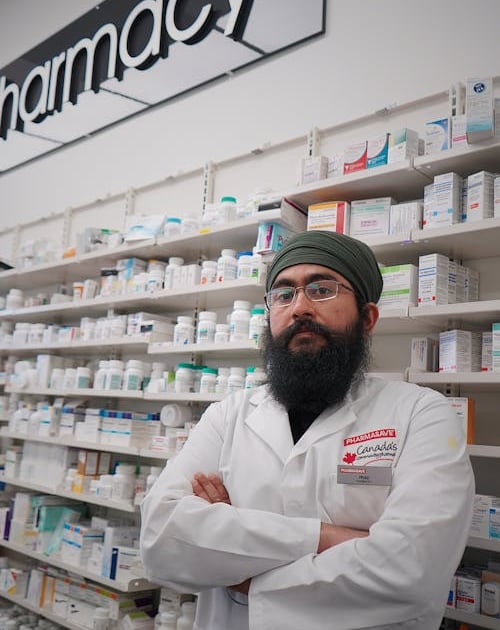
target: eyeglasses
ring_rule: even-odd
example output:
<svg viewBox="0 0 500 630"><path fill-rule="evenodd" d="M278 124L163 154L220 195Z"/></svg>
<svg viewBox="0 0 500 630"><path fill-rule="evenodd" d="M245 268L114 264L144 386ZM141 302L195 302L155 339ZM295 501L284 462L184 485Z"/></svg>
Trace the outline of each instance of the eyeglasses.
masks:
<svg viewBox="0 0 500 630"><path fill-rule="evenodd" d="M354 293L353 289L346 285L335 280L319 280L309 283L302 287L289 287L285 286L272 289L265 295L265 299L266 305L269 310L276 307L285 307L290 305L295 301L297 293L299 289L303 290L308 299L314 302L330 300L336 298L340 287Z"/></svg>

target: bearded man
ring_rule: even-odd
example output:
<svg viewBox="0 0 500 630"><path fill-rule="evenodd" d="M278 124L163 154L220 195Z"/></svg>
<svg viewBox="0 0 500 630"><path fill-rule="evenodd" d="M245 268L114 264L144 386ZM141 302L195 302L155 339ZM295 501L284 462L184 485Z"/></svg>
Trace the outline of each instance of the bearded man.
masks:
<svg viewBox="0 0 500 630"><path fill-rule="evenodd" d="M149 579L182 592L198 592L195 630L437 630L440 625L451 580L465 546L471 520L474 486L462 428L448 401L438 392L402 382L389 382L368 376L369 340L377 322L382 279L374 254L366 244L341 234L317 231L297 235L275 256L267 275L266 294L269 327L263 354L269 383L259 388L238 392L209 407L179 454L169 462L142 505L141 550Z"/></svg>

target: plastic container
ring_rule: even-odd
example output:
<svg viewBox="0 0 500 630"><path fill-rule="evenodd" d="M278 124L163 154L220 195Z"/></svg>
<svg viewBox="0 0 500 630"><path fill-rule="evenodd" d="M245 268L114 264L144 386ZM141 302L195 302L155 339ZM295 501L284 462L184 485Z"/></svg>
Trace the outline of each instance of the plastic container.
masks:
<svg viewBox="0 0 500 630"><path fill-rule="evenodd" d="M193 602L184 602L181 606L181 615L177 621L177 630L193 630L194 623L196 611L196 604Z"/></svg>
<svg viewBox="0 0 500 630"><path fill-rule="evenodd" d="M108 367L105 385L104 390L118 390L122 388L123 378L123 361L119 360L109 360Z"/></svg>
<svg viewBox="0 0 500 630"><path fill-rule="evenodd" d="M168 611L160 613L160 621L158 627L157 625L157 630L176 630L177 626L177 616L175 612Z"/></svg>
<svg viewBox="0 0 500 630"><path fill-rule="evenodd" d="M247 341L249 337L249 328L251 313L251 303L243 300L236 300L233 306L233 310L230 316L230 342L238 342Z"/></svg>
<svg viewBox="0 0 500 630"><path fill-rule="evenodd" d="M175 238L181 234L181 226L182 222L180 218L176 217L168 217L164 225L164 235L168 238Z"/></svg>
<svg viewBox="0 0 500 630"><path fill-rule="evenodd" d="M245 368L241 367L230 367L230 373L228 378L227 387L227 392L230 393L243 389L245 387L245 383L246 373Z"/></svg>
<svg viewBox="0 0 500 630"><path fill-rule="evenodd" d="M73 301L78 301L82 299L83 297L84 286L84 282L78 281L73 282L72 287Z"/></svg>
<svg viewBox="0 0 500 630"><path fill-rule="evenodd" d="M7 310L14 309L22 308L24 305L24 295L22 290L11 288L8 293L6 297L5 303L5 307Z"/></svg>
<svg viewBox="0 0 500 630"><path fill-rule="evenodd" d="M237 279L237 268L238 264L236 256L236 251L232 249L223 249L220 256L217 261L217 282L222 282Z"/></svg>
<svg viewBox="0 0 500 630"><path fill-rule="evenodd" d="M200 392L205 394L210 393L215 393L217 373L218 372L216 368L206 367L202 369L202 374L200 384Z"/></svg>
<svg viewBox="0 0 500 630"><path fill-rule="evenodd" d="M98 369L95 374L93 388L99 390L104 390L106 387L106 381L108 373L109 367L109 361L105 360L101 360L98 365Z"/></svg>
<svg viewBox="0 0 500 630"><path fill-rule="evenodd" d="M37 323L29 325L28 344L43 344L43 337L46 326L42 323Z"/></svg>
<svg viewBox="0 0 500 630"><path fill-rule="evenodd" d="M107 608L98 607L94 609L93 620L93 630L110 630L111 626L111 621L109 611Z"/></svg>
<svg viewBox="0 0 500 630"><path fill-rule="evenodd" d="M190 344L194 343L194 327L192 318L188 316L178 316L177 323L174 328L174 334L173 345L183 345Z"/></svg>
<svg viewBox="0 0 500 630"><path fill-rule="evenodd" d="M90 387L90 385L92 374L90 368L81 366L76 369L76 389L85 389Z"/></svg>
<svg viewBox="0 0 500 630"><path fill-rule="evenodd" d="M202 311L199 315L199 319L197 327L196 343L213 343L215 339L216 325L217 315L215 312L207 311Z"/></svg>
<svg viewBox="0 0 500 630"><path fill-rule="evenodd" d="M217 269L218 265L217 261L207 260L202 262L200 284L206 284L215 283L217 279Z"/></svg>
<svg viewBox="0 0 500 630"><path fill-rule="evenodd" d="M63 389L74 389L76 386L76 368L66 368L64 372Z"/></svg>
<svg viewBox="0 0 500 630"><path fill-rule="evenodd" d="M232 196L223 196L218 206L217 213L217 223L224 225L237 219L237 199Z"/></svg>
<svg viewBox="0 0 500 630"><path fill-rule="evenodd" d="M179 363L176 370L175 374L174 389L175 393L187 393L193 391L193 365L189 363Z"/></svg>
<svg viewBox="0 0 500 630"><path fill-rule="evenodd" d="M150 473L147 475L146 480L145 493L147 494L149 492L161 473L163 467L157 466L150 466Z"/></svg>
<svg viewBox="0 0 500 630"><path fill-rule="evenodd" d="M214 343L228 343L230 338L230 328L229 324L216 324L215 330Z"/></svg>
<svg viewBox="0 0 500 630"><path fill-rule="evenodd" d="M252 270L253 256L252 252L248 251L243 251L238 254L237 261L237 279L248 279L252 277Z"/></svg>
<svg viewBox="0 0 500 630"><path fill-rule="evenodd" d="M147 272L147 290L149 293L153 293L162 289L164 284L165 270L156 268Z"/></svg>
<svg viewBox="0 0 500 630"><path fill-rule="evenodd" d="M128 391L140 391L144 375L144 370L142 361L138 360L131 360L128 361L124 372L122 389Z"/></svg>
<svg viewBox="0 0 500 630"><path fill-rule="evenodd" d="M165 269L164 286L165 289L172 289L174 285L174 276L175 270L181 267L184 263L184 259L180 257L172 257L168 259L168 263Z"/></svg>
<svg viewBox="0 0 500 630"><path fill-rule="evenodd" d="M245 389L248 389L258 387L266 382L266 375L265 371L261 368L255 367L248 367L246 371L245 384Z"/></svg>
<svg viewBox="0 0 500 630"><path fill-rule="evenodd" d="M263 334L267 326L267 320L265 312L265 308L260 306L254 306L251 311L251 316L249 322L249 331L248 338L253 341L256 347L260 347L262 339Z"/></svg>

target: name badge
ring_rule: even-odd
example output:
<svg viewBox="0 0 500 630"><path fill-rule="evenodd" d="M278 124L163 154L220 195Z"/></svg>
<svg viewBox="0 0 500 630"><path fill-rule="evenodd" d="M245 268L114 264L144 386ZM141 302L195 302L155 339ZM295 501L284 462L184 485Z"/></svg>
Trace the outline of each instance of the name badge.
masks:
<svg viewBox="0 0 500 630"><path fill-rule="evenodd" d="M351 466L337 465L337 484L367 485L388 486L392 485L392 468L389 466L376 466L372 465L364 466Z"/></svg>

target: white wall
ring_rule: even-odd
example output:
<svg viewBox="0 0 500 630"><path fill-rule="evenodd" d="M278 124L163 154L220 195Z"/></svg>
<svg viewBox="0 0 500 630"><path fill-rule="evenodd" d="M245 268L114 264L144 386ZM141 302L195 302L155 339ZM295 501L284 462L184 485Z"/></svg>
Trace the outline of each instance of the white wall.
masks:
<svg viewBox="0 0 500 630"><path fill-rule="evenodd" d="M166 175L202 166L207 160L222 161L268 143L275 144L292 137L305 136L312 126L326 128L368 114L395 103L400 105L447 89L451 83L473 76L500 75L500 40L497 29L500 18L500 3L496 0L421 0L414 2L395 0L328 0L326 35L194 92L71 146L0 176L0 229L33 219L162 178ZM0 68L98 3L88 0L18 0L0 3ZM280 186L295 184L295 170L277 161L274 174ZM251 181L247 193L255 189ZM265 172L273 178L272 169Z"/></svg>

